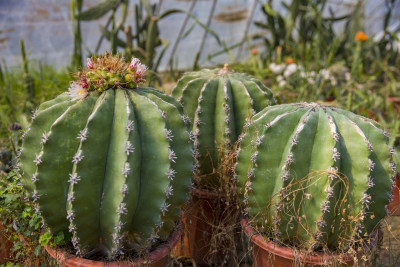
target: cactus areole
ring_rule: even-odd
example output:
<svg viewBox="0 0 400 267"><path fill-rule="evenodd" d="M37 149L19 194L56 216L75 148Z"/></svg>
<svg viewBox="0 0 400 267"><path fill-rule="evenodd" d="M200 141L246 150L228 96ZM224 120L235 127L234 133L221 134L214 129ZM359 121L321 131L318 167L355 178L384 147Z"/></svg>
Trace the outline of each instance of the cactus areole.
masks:
<svg viewBox="0 0 400 267"><path fill-rule="evenodd" d="M79 73L79 80L71 84L70 91L40 105L24 138L20 160L24 184L34 202L38 213L42 215L44 222L54 234L61 232L70 238L78 255L84 256L93 253L112 259L129 250L143 252L155 243L166 239L180 216L180 210L186 200L190 188L193 168L192 147L189 134L183 118L181 106L172 98L152 88L141 88L136 85L144 81L143 76L146 69L136 58L130 64L126 64L123 59L116 56L105 55L99 58L88 59L88 69Z"/></svg>
<svg viewBox="0 0 400 267"><path fill-rule="evenodd" d="M217 183L211 174L217 169L226 150L230 148L232 144L236 142L239 135L241 134L245 121L257 112L268 106L276 104L271 90L267 88L257 79L241 73L236 73L228 69L227 63L222 69L207 70L207 69L195 72L186 73L178 82L171 95L176 98L183 106L185 113L193 123L192 136L194 141L196 165L197 169L196 176L201 177L200 183L214 185Z"/></svg>
<svg viewBox="0 0 400 267"><path fill-rule="evenodd" d="M303 247L307 249L328 248L343 251L356 242L365 238L373 232L387 213L387 206L391 198L395 168L392 158L394 151L387 146L387 133L380 129L376 122L344 110L312 103L279 105L266 108L253 117L240 139L240 146L237 155L236 173L239 183L238 189L245 207L245 212L264 235L282 243Z"/></svg>

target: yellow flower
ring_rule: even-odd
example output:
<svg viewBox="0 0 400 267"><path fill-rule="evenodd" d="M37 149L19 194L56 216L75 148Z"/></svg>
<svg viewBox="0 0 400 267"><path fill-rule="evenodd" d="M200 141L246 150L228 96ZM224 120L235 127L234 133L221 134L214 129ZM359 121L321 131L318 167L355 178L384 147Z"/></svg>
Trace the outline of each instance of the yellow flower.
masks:
<svg viewBox="0 0 400 267"><path fill-rule="evenodd" d="M363 42L367 41L369 37L362 31L360 31L356 33L355 38L356 41Z"/></svg>

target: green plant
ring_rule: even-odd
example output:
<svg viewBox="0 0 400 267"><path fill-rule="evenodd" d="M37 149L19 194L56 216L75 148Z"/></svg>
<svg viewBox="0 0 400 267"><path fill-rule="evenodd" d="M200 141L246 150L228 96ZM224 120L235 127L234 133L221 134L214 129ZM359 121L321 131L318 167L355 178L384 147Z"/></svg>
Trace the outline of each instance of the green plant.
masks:
<svg viewBox="0 0 400 267"><path fill-rule="evenodd" d="M34 99L35 95L33 80L33 79L29 73L28 65L28 61L26 57L25 49L23 40L21 38L20 42L20 46L21 54L23 64L23 68L24 74L23 72L24 83L24 87L28 96L30 99Z"/></svg>
<svg viewBox="0 0 400 267"><path fill-rule="evenodd" d="M329 17L324 17L327 1L325 0L294 0L289 3L281 3L286 12L285 14L279 12L273 9L273 0L269 0L262 6L262 10L265 16L265 21L256 21L254 25L271 33L269 36L258 34L252 38L264 40L266 50L266 58L272 58L277 57L277 48L280 47L283 56L291 56L297 59L306 60L311 59L319 63L326 61L331 50L336 51L336 35L333 27L334 23L346 20L351 21L351 15L335 16L331 9ZM342 45L345 43L345 39L341 41Z"/></svg>
<svg viewBox="0 0 400 267"><path fill-rule="evenodd" d="M29 74L32 79L33 88L35 93L33 98L30 97L25 89L26 84L24 80L25 75L23 70L20 68L14 68L5 72L3 83L0 83L0 91L2 92L0 95L0 143L6 143L9 137L9 125L16 122L22 125L23 128L28 127L29 123L29 119L33 111L38 104L47 100L51 99L60 94L69 83L71 77L68 72L63 69L58 70L50 66L44 66L41 64L33 64L33 61L30 65L30 69ZM7 148L12 149L9 145L4 144Z"/></svg>
<svg viewBox="0 0 400 267"><path fill-rule="evenodd" d="M21 184L21 177L15 169L6 174L4 172L0 174L0 223L6 226L5 234L14 245L12 249L13 253L13 262L21 264L25 266L38 266L38 264L45 261L45 255L42 253L44 244L53 244L61 245L65 244L63 235L61 234L52 239L48 232L43 232L41 216L34 212L33 203L26 199L26 192Z"/></svg>
<svg viewBox="0 0 400 267"><path fill-rule="evenodd" d="M97 252L104 257L113 258L120 256L122 252L145 252L152 245L167 238L179 217L191 185L193 162L191 155L191 144L180 105L172 98L152 88L142 88L128 82L133 76L136 81L141 82L147 68L134 57L129 65L120 57L107 55L87 61L88 69L78 73L79 80L72 83L69 92L39 106L29 130L25 135L20 158L23 174L22 181L35 205L37 212L41 214L52 234L63 233L72 244L79 255L88 256ZM113 80L116 76L121 80Z"/></svg>
<svg viewBox="0 0 400 267"><path fill-rule="evenodd" d="M87 21L98 19L105 15L110 11L112 12L105 26L99 26L102 33L94 53L98 52L101 43L104 38L110 41L112 53L115 53L120 48L124 49L124 53L128 58L133 56L140 59L149 67L148 82L151 83L153 79L166 50L169 46L169 41L160 37L159 22L163 19L177 13L185 14L193 19L194 23L205 29L207 33L211 34L220 45L221 43L217 34L212 30L201 22L191 13L184 10L176 9L168 9L160 14L160 8L161 4L153 3L148 0L139 0L134 7L134 26L126 25L126 19L128 14L129 0L114 0L110 1L104 1L80 13L78 17L80 20ZM115 17L115 13L121 5L121 21L116 24ZM119 32L125 32L126 41L118 37ZM107 28L111 25L111 29ZM159 49L160 45L163 48ZM132 34L132 27L134 31Z"/></svg>
<svg viewBox="0 0 400 267"><path fill-rule="evenodd" d="M81 24L80 13L81 13L83 2L83 0L71 0L70 6L71 12L72 29L72 33L74 38L74 45L71 66L77 68L81 67L82 62L82 45Z"/></svg>
<svg viewBox="0 0 400 267"><path fill-rule="evenodd" d="M327 249L336 249L343 253L358 241L368 237L378 227L381 220L385 217L392 192L392 185L395 173L395 165L392 160L394 150L387 145L387 133L379 128L376 122L341 109L312 103L300 103L275 106L266 108L252 118L240 140L236 170L242 200L251 219L262 233L278 242L310 250Z"/></svg>
<svg viewBox="0 0 400 267"><path fill-rule="evenodd" d="M223 69L205 70L186 73L178 82L171 95L176 98L182 105L185 113L193 123L193 135L194 145L196 150L195 155L198 176L205 176L200 179L202 186L208 185L213 186L219 182L211 175L216 172L221 161L224 156L223 150L229 149L241 132L246 119L265 107L276 103L271 91L267 88L258 80L241 73L237 73L230 71L226 64Z"/></svg>

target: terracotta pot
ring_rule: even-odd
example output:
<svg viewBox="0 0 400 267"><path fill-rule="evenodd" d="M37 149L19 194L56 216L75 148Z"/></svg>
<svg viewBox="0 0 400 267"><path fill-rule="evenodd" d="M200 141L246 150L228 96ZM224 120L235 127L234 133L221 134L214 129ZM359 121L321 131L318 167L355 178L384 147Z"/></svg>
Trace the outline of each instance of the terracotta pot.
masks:
<svg viewBox="0 0 400 267"><path fill-rule="evenodd" d="M178 256L188 257L193 259L198 266L223 265L224 255L227 246L224 244L212 244L213 234L218 233L218 228L214 226L220 227L225 224L232 224L232 221L226 222L228 214L233 211L231 207L227 207L226 203L226 198L224 195L209 191L194 188L191 193L191 200L186 208L182 219L184 226L184 234L181 241L174 249L174 253Z"/></svg>
<svg viewBox="0 0 400 267"><path fill-rule="evenodd" d="M169 259L169 254L174 246L178 243L182 234L182 227L180 226L173 232L165 243L159 246L148 255L145 259L141 258L133 260L125 261L117 261L111 262L97 261L80 258L61 250L46 245L45 248L48 253L53 258L58 262L59 266L64 267L101 267L105 266L110 267L131 267L135 266L164 267L168 265Z"/></svg>
<svg viewBox="0 0 400 267"><path fill-rule="evenodd" d="M392 216L400 216L400 199L399 195L400 189L400 174L398 173L397 172L396 179L396 184L394 188L393 189L393 198L390 204L389 205L389 211Z"/></svg>
<svg viewBox="0 0 400 267"><path fill-rule="evenodd" d="M0 264L4 264L8 262L8 261L12 261L11 257L12 255L11 250L13 246L13 243L8 240L8 235L10 235L10 233L9 232L5 232L6 228L5 226L0 224Z"/></svg>
<svg viewBox="0 0 400 267"><path fill-rule="evenodd" d="M290 248L281 246L271 241L266 240L253 229L249 224L247 220L243 219L241 221L242 228L247 236L250 238L253 244L253 256L254 266L258 267L271 266L288 267L297 266L296 263L306 267L317 266L326 266L326 264L332 262L336 263L337 261L337 256L328 255L323 253L301 254L300 255ZM340 257L343 263L339 266L353 266L353 258L348 255L344 255ZM376 244L379 238L376 234ZM333 266L338 266L337 264Z"/></svg>

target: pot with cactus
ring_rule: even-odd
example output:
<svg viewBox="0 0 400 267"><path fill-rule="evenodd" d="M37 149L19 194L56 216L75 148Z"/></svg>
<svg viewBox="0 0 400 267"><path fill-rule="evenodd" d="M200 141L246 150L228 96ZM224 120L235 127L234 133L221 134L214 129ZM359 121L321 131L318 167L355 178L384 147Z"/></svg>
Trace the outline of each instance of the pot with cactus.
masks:
<svg viewBox="0 0 400 267"><path fill-rule="evenodd" d="M214 239L223 236L222 230L235 231L229 228L235 225L238 211L235 201L235 192L232 186L233 176L232 170L234 157L232 148L241 132L246 120L257 112L268 106L276 104L272 92L257 79L242 73L237 73L229 69L227 63L223 68L211 70L207 69L193 72L185 73L171 93L183 107L185 113L192 122L192 139L194 143L195 172L194 177L195 188L192 192L190 201L187 207L184 219L185 225L185 241L178 250L178 254L193 257L198 264L223 264L224 260L221 254L231 258L225 252L233 251L231 247L224 252L223 240Z"/></svg>
<svg viewBox="0 0 400 267"><path fill-rule="evenodd" d="M42 215L44 225L54 234L62 232L70 244L67 251L80 257L74 260L70 254L66 259L64 250L47 247L48 252L66 266L73 266L77 262L96 260L95 265L103 267L103 261L119 261L117 265L124 261L126 265L145 263L154 266L164 266L168 258L169 250L177 241L181 233L178 222L192 183L193 160L191 156L192 147L186 125L187 121L183 115L181 106L172 98L152 88L140 87L147 68L134 57L129 65L121 56L107 54L87 59L87 67L78 73L78 81L72 82L68 92L40 105L35 113L31 124L24 137L20 159L23 182L35 204L37 212Z"/></svg>
<svg viewBox="0 0 400 267"><path fill-rule="evenodd" d="M372 250L377 241L377 232L380 223L387 213L387 208L391 198L395 167L392 158L394 151L387 146L387 133L379 128L376 122L341 109L312 103L297 103L269 107L257 114L246 126L244 133L240 138L240 144L237 154L236 172L238 180L238 192L244 205L245 216L242 222L243 229L253 242L253 255L256 266L291 266L295 261L309 266L336 264L346 266L370 261L374 254Z"/></svg>

